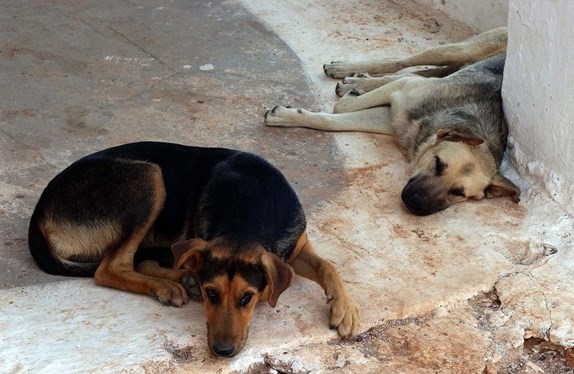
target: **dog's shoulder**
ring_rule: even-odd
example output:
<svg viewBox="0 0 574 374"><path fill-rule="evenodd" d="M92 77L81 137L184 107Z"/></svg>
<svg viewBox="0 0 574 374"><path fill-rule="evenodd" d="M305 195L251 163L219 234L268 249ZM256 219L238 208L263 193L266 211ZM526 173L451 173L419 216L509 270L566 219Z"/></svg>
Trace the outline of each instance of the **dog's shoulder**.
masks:
<svg viewBox="0 0 574 374"><path fill-rule="evenodd" d="M216 166L203 192L198 215L201 219L199 230L199 235L206 238L211 238L223 235L235 243L258 242L268 250L283 258L287 258L305 229L306 222L302 207L295 192L281 172L267 161L256 155L240 152L227 159Z"/></svg>

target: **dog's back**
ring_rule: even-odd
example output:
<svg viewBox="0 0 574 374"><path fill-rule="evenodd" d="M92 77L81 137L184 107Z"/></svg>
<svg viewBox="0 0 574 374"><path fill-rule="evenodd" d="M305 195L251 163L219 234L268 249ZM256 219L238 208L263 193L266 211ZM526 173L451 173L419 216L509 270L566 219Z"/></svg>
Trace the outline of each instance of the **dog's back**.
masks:
<svg viewBox="0 0 574 374"><path fill-rule="evenodd" d="M209 240L217 236L225 236L231 241L241 245L256 241L281 258L288 258L299 237L305 231L305 216L296 195L283 175L269 163L256 155L222 148L203 148L156 142L140 142L115 147L89 155L72 164L50 182L42 194L30 221L29 242L31 253L41 268L52 274L79 276L93 276L105 253L124 242L136 231L148 225L140 247L168 247L177 240L199 237ZM157 215L152 217L153 204L158 205Z"/></svg>
<svg viewBox="0 0 574 374"><path fill-rule="evenodd" d="M394 126L401 145L408 155L416 154L420 146L440 129L451 129L472 134L482 139L486 142L498 165L500 164L506 144L508 129L502 106L501 91L505 59L505 55L498 55L471 65L444 78L428 80L428 87L423 94L418 93L403 101L394 114L395 122ZM415 125L418 131L412 131Z"/></svg>

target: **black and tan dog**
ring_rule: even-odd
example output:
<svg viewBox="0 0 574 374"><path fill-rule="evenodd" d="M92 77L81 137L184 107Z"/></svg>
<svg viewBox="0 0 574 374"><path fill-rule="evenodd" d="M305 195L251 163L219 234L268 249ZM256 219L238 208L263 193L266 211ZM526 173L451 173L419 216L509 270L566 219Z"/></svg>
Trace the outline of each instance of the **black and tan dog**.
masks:
<svg viewBox="0 0 574 374"><path fill-rule="evenodd" d="M300 109L278 106L265 114L265 123L270 126L306 127L327 131L361 131L394 135L407 159L415 164L412 176L402 191L401 197L408 210L418 215L426 215L438 212L455 203L466 200L510 196L515 202L519 200L520 189L498 172L507 143L508 128L502 106L501 92L507 35L505 27L483 33L463 42L436 47L405 58L390 58L382 61L352 62L335 62L324 66L325 74L335 78L345 78L336 88L337 95L344 95L334 108L334 113L315 113ZM352 76L356 73L369 73Z"/></svg>
<svg viewBox="0 0 574 374"><path fill-rule="evenodd" d="M48 273L72 276L95 276L96 284L153 296L165 304L180 306L188 302L188 295L181 282L189 289L191 297L203 298L207 317L209 347L215 355L232 356L241 350L247 338L251 315L257 302L266 301L272 306L276 305L279 295L289 286L295 273L313 280L323 288L331 305L330 324L344 337L356 334L360 322L359 311L344 287L333 265L317 255L306 235L306 220L298 198L282 174L273 166L258 156L228 149L191 147L169 143L141 142L115 147L84 157L67 168L50 182L44 191L32 216L29 231L29 244L32 255L40 267ZM145 258L150 253L156 258L169 255L172 242L175 261L173 269L160 267L158 262L147 259L134 268L134 255Z"/></svg>

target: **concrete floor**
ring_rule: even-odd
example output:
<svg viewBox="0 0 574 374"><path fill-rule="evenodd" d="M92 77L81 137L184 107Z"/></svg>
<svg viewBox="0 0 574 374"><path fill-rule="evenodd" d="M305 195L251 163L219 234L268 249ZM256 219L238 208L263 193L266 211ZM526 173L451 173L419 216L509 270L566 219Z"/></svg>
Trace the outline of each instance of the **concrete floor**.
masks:
<svg viewBox="0 0 574 374"><path fill-rule="evenodd" d="M506 173L525 189L520 206L503 199L462 204L430 217L415 217L402 210L399 193L408 176L408 166L390 137L362 134L331 134L302 129L274 129L262 127L263 111L279 103L328 110L335 100L334 81L323 76L322 63L351 56L401 55L472 35L472 30L432 11L415 7L408 1L352 0L341 2L318 0L173 1L161 3L142 1L0 1L0 189L0 332L0 373L16 372L321 372L466 373L497 372L572 372L574 279L573 218L564 213L541 192L531 188L510 170ZM145 139L180 142L186 144L233 147L262 154L282 169L295 187L307 211L310 234L320 252L335 263L363 311L363 332L357 339L342 342L327 327L328 307L318 286L300 278L281 296L277 308L258 306L248 342L240 356L227 360L210 357L206 347L205 326L201 304L189 304L181 309L165 307L147 297L96 287L92 281L50 276L39 271L29 256L26 240L28 219L43 187L60 170L80 156L105 147Z"/></svg>

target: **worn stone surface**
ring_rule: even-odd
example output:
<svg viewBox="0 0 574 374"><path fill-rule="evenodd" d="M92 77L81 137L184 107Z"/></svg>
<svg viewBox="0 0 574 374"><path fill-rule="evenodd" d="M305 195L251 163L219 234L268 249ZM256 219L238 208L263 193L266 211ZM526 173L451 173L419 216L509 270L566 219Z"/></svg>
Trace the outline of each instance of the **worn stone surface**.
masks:
<svg viewBox="0 0 574 374"><path fill-rule="evenodd" d="M470 36L472 31L434 11L416 8L409 2L363 0L333 1L253 1L167 2L3 2L0 17L0 245L0 372L104 372L147 373L167 372L276 373L330 372L341 373L472 373L566 373L572 371L574 278L573 220L535 189L531 189L511 170L504 171L524 189L521 205L503 199L462 204L430 217L413 217L400 206L400 190L408 178L408 166L391 138L366 134L330 134L302 129L272 129L261 126L264 110L280 103L326 110L333 104L335 82L323 76L322 63L351 56L355 59L386 55L401 55ZM203 308L194 302L180 309L165 307L148 297L96 287L92 280L55 277L41 273L30 259L26 246L27 220L43 187L58 171L80 156L104 147L144 139L233 147L263 154L281 168L292 182L307 211L310 236L321 253L336 265L363 312L363 332L354 340L340 341L327 325L329 307L319 286L300 278L281 297L276 308L258 305L244 351L230 360L214 358L207 352Z"/></svg>
<svg viewBox="0 0 574 374"><path fill-rule="evenodd" d="M259 153L269 158L296 180L295 187L311 205L322 199L315 188L319 179L324 184L321 193L334 194L342 186L335 172L340 170L338 156L333 154L333 136L329 134L273 131L260 126L260 116L268 97L303 103L313 100L298 60L280 40L262 26L240 5L181 1L163 7L151 2L75 2L68 4L30 1L14 3L4 2L0 22L1 44L0 55L0 78L2 82L0 116L0 187L3 222L0 228L2 255L0 262L9 271L1 276L0 287L13 287L58 279L38 272L23 271L33 267L26 249L27 221L42 189L51 178L72 161L86 154L112 145L141 140L175 141L187 144L234 147ZM302 148L309 157L297 157ZM204 70L206 65L211 65L214 70Z"/></svg>

